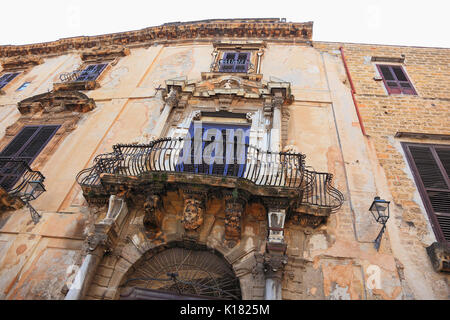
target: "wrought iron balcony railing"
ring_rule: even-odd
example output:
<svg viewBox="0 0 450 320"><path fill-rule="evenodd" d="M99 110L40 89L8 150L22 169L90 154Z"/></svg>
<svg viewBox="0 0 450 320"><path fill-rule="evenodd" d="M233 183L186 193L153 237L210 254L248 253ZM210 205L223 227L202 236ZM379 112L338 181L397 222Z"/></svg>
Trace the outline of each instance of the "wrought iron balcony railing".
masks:
<svg viewBox="0 0 450 320"><path fill-rule="evenodd" d="M82 70L75 70L75 71L64 73L61 74L60 77L61 82L65 83L66 82L75 82L80 76L82 72Z"/></svg>
<svg viewBox="0 0 450 320"><path fill-rule="evenodd" d="M225 150L221 156L212 155L207 156L193 147L194 143L182 138L165 138L156 140L144 145L132 145L120 144L113 146L113 152L99 155L94 160L94 166L83 170L77 176L77 181L84 191L95 190L100 193L103 188L101 181L101 174L108 174L137 177L151 172L190 173L202 175L237 178L249 181L258 186L278 187L296 190L303 198L302 202L330 208L338 208L342 203L342 196L340 192L331 186L332 175L327 173L319 173L305 169L305 155L298 153L292 153L263 151L248 144L239 145L235 143L231 153L236 149L240 149L244 157L234 156ZM201 151L206 151L206 144L212 141L203 141ZM200 157L196 160L198 153Z"/></svg>
<svg viewBox="0 0 450 320"><path fill-rule="evenodd" d="M45 178L41 172L32 170L27 163L23 160L15 160L8 158L0 158L0 186L5 190L12 196L21 196L21 192L26 189L27 185L30 181L36 181L42 183Z"/></svg>

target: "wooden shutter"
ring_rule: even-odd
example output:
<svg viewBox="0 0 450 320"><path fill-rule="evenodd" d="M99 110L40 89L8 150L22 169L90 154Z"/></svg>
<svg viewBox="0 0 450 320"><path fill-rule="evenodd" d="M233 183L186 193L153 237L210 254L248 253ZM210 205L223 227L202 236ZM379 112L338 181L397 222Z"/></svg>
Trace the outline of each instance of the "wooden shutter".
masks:
<svg viewBox="0 0 450 320"><path fill-rule="evenodd" d="M50 125L48 126L25 126L4 149L0 154L0 184L4 189L8 191L13 187L23 174L25 169L19 162L15 163L10 160L24 160L29 166L38 155L56 132L60 126L58 125Z"/></svg>
<svg viewBox="0 0 450 320"><path fill-rule="evenodd" d="M8 145L0 154L0 158L6 158L20 160L24 160L30 165L56 132L60 126L58 125L51 125L47 126L43 126L25 126Z"/></svg>
<svg viewBox="0 0 450 320"><path fill-rule="evenodd" d="M449 176L450 172L450 146L440 145L431 145L409 144L403 143L407 155L409 163L414 175L415 180L423 200L432 224L435 233L438 240L444 242L450 242L450 180Z"/></svg>
<svg viewBox="0 0 450 320"><path fill-rule="evenodd" d="M107 65L108 64L94 64L86 67L81 73L76 80L77 81L91 81L96 80L101 73Z"/></svg>
<svg viewBox="0 0 450 320"><path fill-rule="evenodd" d="M0 89L1 89L17 76L20 73L16 72L18 73L9 73L3 74L0 78Z"/></svg>
<svg viewBox="0 0 450 320"><path fill-rule="evenodd" d="M376 65L379 71L383 78L386 87L389 94L408 94L417 95L412 84L409 80L404 71L402 66L388 65Z"/></svg>

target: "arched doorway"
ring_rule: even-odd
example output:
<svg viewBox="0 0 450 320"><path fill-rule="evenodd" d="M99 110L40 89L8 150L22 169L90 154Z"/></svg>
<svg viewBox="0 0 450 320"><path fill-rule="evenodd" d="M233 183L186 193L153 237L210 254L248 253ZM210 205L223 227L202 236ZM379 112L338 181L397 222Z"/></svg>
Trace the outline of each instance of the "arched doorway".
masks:
<svg viewBox="0 0 450 320"><path fill-rule="evenodd" d="M135 264L121 286L121 299L241 299L241 292L238 279L235 275L231 267L224 259L211 251L190 249L175 247L160 252L148 258L144 258Z"/></svg>

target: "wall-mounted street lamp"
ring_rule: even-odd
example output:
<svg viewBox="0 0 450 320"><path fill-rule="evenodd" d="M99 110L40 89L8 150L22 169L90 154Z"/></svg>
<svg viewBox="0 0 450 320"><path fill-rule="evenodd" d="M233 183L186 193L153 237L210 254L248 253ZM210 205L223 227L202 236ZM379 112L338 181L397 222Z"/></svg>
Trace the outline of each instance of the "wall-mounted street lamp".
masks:
<svg viewBox="0 0 450 320"><path fill-rule="evenodd" d="M377 195L372 203L369 209L369 210L372 214L375 220L379 223L383 225L383 226L380 232L374 242L375 243L375 247L378 252L380 245L381 239L386 227L386 224L388 220L390 215L389 208L390 201L388 201L381 199Z"/></svg>
<svg viewBox="0 0 450 320"><path fill-rule="evenodd" d="M29 202L38 198L42 193L46 191L41 181L37 180L32 180L27 182L25 188L20 192L20 196L21 200L25 202L26 206L29 208L32 220L36 225L39 221L41 217L37 211L31 206Z"/></svg>

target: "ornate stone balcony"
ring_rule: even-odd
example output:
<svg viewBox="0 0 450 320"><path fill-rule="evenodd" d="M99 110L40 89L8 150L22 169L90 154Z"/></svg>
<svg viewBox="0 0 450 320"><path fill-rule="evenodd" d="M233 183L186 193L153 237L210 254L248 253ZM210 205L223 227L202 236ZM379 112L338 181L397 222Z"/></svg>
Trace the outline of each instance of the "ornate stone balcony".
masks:
<svg viewBox="0 0 450 320"><path fill-rule="evenodd" d="M181 138L164 138L142 145L127 145L121 144L113 146L113 152L99 155L94 160L94 166L81 171L76 177L88 202L105 202L110 195L132 191L139 193L153 189L156 194L170 185L192 189L199 186L206 188L214 194L220 194L224 191L235 192L266 201L282 202L301 212L325 217L342 205L343 195L331 185L332 174L305 170L305 155L298 153L275 153L264 151L247 144L241 146L244 155L242 159L230 159L230 153L224 155L200 156L200 161L195 159L193 144L188 140ZM204 142L202 151L206 150Z"/></svg>

